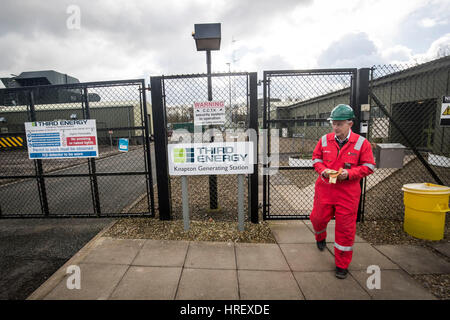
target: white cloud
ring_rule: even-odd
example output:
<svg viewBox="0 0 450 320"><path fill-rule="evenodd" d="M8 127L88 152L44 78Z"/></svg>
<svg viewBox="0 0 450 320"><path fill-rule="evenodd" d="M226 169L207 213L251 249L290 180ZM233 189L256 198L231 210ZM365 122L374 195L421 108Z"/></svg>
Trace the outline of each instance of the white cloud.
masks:
<svg viewBox="0 0 450 320"><path fill-rule="evenodd" d="M421 25L426 28L432 27L436 25L436 21L434 19L428 18L424 18L426 19L422 19L420 22Z"/></svg>
<svg viewBox="0 0 450 320"><path fill-rule="evenodd" d="M22 71L52 69L73 75L83 81L148 77L150 75L206 72L205 53L196 51L194 42L190 35L195 23L222 22L222 49L213 53L213 71L229 71L226 63L231 61L234 52L236 60L231 69L238 71L257 71L273 69L301 69L336 66L350 66L361 67L373 64L429 59L448 46L448 34L439 30L448 19L449 2L445 0L346 0L344 4L338 1L289 0L277 2L266 0L244 2L236 0L146 1L131 0L124 2L73 0L49 1L43 3L25 2L19 6L14 0L3 0L0 15L0 49L2 56L0 63L0 75L5 76ZM403 26L411 21L428 35L420 52L414 51L401 31ZM81 30L66 30L66 8L70 3L81 7ZM231 40L233 36L237 40L232 47ZM426 39L412 39L419 43ZM414 20L419 11L419 20Z"/></svg>
<svg viewBox="0 0 450 320"><path fill-rule="evenodd" d="M433 42L430 47L425 53L413 55L411 60L412 60L418 63L421 63L433 60L440 57L450 55L450 33L446 34Z"/></svg>

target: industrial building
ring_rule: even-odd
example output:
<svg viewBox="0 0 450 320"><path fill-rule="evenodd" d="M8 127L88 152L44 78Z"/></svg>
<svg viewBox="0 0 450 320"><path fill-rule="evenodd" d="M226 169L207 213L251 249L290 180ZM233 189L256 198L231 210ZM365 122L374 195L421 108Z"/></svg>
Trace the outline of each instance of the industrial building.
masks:
<svg viewBox="0 0 450 320"><path fill-rule="evenodd" d="M85 115L85 101L83 89L77 86L81 81L73 77L52 70L42 71L22 72L20 75L1 79L6 88L0 90L0 133L4 135L12 134L16 135L24 134L24 122L31 121L29 91L33 90L34 100L34 106L37 121L72 119L83 119ZM140 93L137 89L133 96L122 97L119 93L114 95L106 88L99 85L89 88L88 99L91 119L95 119L97 125L99 144L109 144L111 139L116 140L120 138L129 138L131 144L142 144L142 130L135 127L141 127L142 116ZM151 116L151 104L147 103L147 111L150 128L150 134L153 134Z"/></svg>
<svg viewBox="0 0 450 320"><path fill-rule="evenodd" d="M449 88L450 68L450 56L442 58L408 68L392 65L373 67L370 87L384 105L395 121L400 124L406 134L420 150L432 152L438 154L450 154L450 128L440 125L440 116L442 97L450 94ZM271 97L270 119L324 119L328 118L333 107L341 103L349 104L350 88L346 87L342 89L301 101L276 101L277 96ZM371 107L369 131L369 139L373 142L398 142L406 145L406 141L376 105L372 103ZM285 132L286 137L301 137L307 139L314 139L331 131L330 125L327 121L320 122L306 121L304 122L286 122L277 123L275 127ZM259 118L260 124L263 118Z"/></svg>

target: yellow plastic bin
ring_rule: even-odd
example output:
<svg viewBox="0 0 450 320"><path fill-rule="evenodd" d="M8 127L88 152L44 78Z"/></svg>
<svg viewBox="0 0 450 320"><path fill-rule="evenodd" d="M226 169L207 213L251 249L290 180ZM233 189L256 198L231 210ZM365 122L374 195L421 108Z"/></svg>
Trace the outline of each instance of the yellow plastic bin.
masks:
<svg viewBox="0 0 450 320"><path fill-rule="evenodd" d="M449 187L428 183L415 183L411 184L407 184L403 186L405 211L404 222L404 231L410 235L417 238L429 240L440 240L443 238L446 212L450 211L449 206L449 201L450 189Z"/></svg>

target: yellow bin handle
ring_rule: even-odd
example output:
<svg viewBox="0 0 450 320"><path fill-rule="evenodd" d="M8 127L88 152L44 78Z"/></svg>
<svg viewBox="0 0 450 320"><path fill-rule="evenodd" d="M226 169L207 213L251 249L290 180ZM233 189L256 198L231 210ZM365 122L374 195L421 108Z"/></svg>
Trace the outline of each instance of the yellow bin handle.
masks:
<svg viewBox="0 0 450 320"><path fill-rule="evenodd" d="M437 204L433 211L438 212L445 213L449 211L450 211L450 209L447 205L447 207L442 209L440 204Z"/></svg>

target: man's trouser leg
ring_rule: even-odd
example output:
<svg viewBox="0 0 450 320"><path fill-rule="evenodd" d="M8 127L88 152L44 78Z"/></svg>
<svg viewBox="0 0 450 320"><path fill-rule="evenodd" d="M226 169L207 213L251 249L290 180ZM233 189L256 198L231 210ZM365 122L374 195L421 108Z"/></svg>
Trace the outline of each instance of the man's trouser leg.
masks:
<svg viewBox="0 0 450 320"><path fill-rule="evenodd" d="M314 230L315 236L316 241L321 241L327 238L327 234L326 229L329 222L334 216L334 206L330 204L322 204L318 201L317 201L315 196L314 202L314 206L312 212L310 216L310 220L312 224Z"/></svg>
<svg viewBox="0 0 450 320"><path fill-rule="evenodd" d="M336 206L335 217L336 224L335 227L335 245L334 243L335 260L336 266L345 269L347 269L352 259L354 239L355 238L356 228L357 208L351 208L337 204Z"/></svg>

